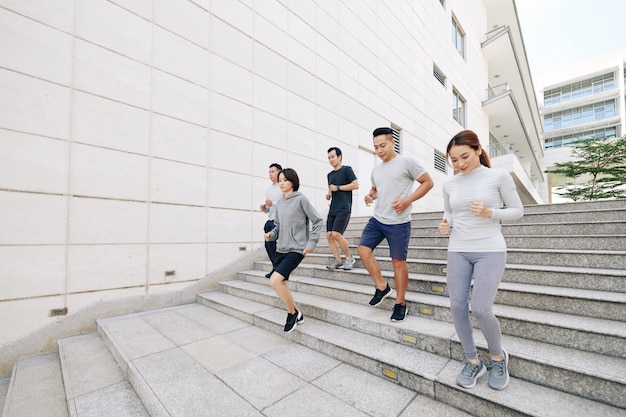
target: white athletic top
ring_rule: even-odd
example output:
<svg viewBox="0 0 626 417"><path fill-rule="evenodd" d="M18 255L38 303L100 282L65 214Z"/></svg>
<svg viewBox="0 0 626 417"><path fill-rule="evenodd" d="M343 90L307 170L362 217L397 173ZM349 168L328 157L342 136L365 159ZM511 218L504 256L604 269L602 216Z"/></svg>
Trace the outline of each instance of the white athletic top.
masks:
<svg viewBox="0 0 626 417"><path fill-rule="evenodd" d="M488 168L482 165L467 174L459 174L448 179L443 185L444 215L451 227L448 250L454 252L505 252L507 248L501 229L500 220L514 220L523 217L523 207L512 178L508 172L502 169ZM492 218L475 216L469 211L472 200L482 201L485 205L493 210Z"/></svg>

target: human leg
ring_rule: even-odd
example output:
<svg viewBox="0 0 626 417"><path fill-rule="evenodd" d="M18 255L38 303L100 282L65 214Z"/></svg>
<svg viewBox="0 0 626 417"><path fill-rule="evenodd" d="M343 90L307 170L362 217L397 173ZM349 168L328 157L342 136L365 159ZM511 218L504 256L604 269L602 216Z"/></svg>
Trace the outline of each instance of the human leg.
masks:
<svg viewBox="0 0 626 417"><path fill-rule="evenodd" d="M402 224L385 226L383 230L389 245L390 255L392 259L392 264L394 272L394 278L396 293L396 302L391 320L396 322L404 320L407 312L405 296L408 285L408 270L406 261L411 228L410 221Z"/></svg>
<svg viewBox="0 0 626 417"><path fill-rule="evenodd" d="M297 324L303 321L303 317L302 313L298 311L295 301L292 294L289 290L289 285L288 280L291 273L300 263L304 257L302 253L290 252L286 254L278 253L278 260L279 262L276 267L270 278L270 285L285 305L287 310L287 318L284 329L285 332L290 332L295 328Z"/></svg>
<svg viewBox="0 0 626 417"><path fill-rule="evenodd" d="M472 262L466 257L467 253L453 252L448 252L447 261L447 283L453 321L456 332L460 340L466 357L469 361L478 363L478 356L473 335L473 329L469 313L469 297L473 268Z"/></svg>
<svg viewBox="0 0 626 417"><path fill-rule="evenodd" d="M489 353L489 376L488 385L495 390L501 390L509 384L508 361L508 353L501 347L501 327L493 311L493 305L499 284L504 273L506 262L506 252L478 253L474 268L474 283L471 302L473 314L487 342Z"/></svg>
<svg viewBox="0 0 626 417"><path fill-rule="evenodd" d="M472 312L487 342L490 356L497 360L502 359L503 355L501 344L501 328L498 320L493 312L493 306L499 284L504 273L506 262L506 252L487 252L485 253L477 253L473 272L474 281L472 295L471 306Z"/></svg>
<svg viewBox="0 0 626 417"><path fill-rule="evenodd" d="M387 283L382 276L382 273L378 262L373 255L373 251L384 238L384 236L379 228L380 222L379 222L373 218L368 222L363 231L357 250L363 264L375 283L377 289L381 291L388 287Z"/></svg>
<svg viewBox="0 0 626 417"><path fill-rule="evenodd" d="M265 241L265 247L268 257L272 263L272 266L275 267L276 257L276 245L277 245L276 241ZM264 226L264 232L267 233L273 229L275 225L273 220L267 220Z"/></svg>
<svg viewBox="0 0 626 417"><path fill-rule="evenodd" d="M469 296L472 276L473 274L473 264L471 260L467 258L467 253L448 252L447 263L447 282L454 327L462 345L466 359L465 358L463 370L457 375L456 382L459 386L466 388L473 388L476 384L477 379L486 373L487 369L483 362L479 359L473 336L473 329L469 314Z"/></svg>

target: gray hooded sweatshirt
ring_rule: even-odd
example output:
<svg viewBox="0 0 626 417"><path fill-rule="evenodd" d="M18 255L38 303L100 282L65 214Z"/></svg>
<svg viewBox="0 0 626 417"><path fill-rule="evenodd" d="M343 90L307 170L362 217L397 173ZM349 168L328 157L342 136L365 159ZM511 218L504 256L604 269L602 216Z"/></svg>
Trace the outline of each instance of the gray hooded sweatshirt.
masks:
<svg viewBox="0 0 626 417"><path fill-rule="evenodd" d="M313 251L316 247L318 242L323 228L323 219L311 203L301 192L295 191L288 196L279 200L276 209L275 225L274 229L269 232L271 241L277 240L277 252L283 253L294 252L302 253L306 247ZM312 224L312 230L309 232L309 220Z"/></svg>

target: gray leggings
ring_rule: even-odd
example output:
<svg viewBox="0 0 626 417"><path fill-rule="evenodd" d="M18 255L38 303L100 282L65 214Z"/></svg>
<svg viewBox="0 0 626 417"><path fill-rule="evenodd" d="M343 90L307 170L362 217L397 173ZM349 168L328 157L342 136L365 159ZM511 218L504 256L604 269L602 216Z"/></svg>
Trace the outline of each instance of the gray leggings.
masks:
<svg viewBox="0 0 626 417"><path fill-rule="evenodd" d="M447 281L454 326L463 348L465 354L468 359L478 358L469 311L471 281L474 276L474 282L471 299L471 310L488 344L489 353L493 356L497 356L502 352L501 345L501 330L500 325L492 310L497 290L505 269L507 252L448 252L447 261Z"/></svg>

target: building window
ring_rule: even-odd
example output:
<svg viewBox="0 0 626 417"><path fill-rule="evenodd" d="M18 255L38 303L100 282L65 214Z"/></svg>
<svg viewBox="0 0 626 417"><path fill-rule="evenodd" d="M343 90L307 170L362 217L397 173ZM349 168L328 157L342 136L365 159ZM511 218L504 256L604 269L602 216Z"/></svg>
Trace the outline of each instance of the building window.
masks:
<svg viewBox="0 0 626 417"><path fill-rule="evenodd" d="M453 16L452 21L452 42L456 49L464 59L465 57L465 34L456 19Z"/></svg>
<svg viewBox="0 0 626 417"><path fill-rule="evenodd" d="M616 138L618 135L618 131L617 126L610 127L592 130L550 138L544 140L545 144L544 145L545 149L553 149L570 146L576 143L578 140L592 138L603 139Z"/></svg>
<svg viewBox="0 0 626 417"><path fill-rule="evenodd" d="M446 77L444 73L434 64L433 65L433 74L439 83L445 87L446 85Z"/></svg>
<svg viewBox="0 0 626 417"><path fill-rule="evenodd" d="M447 173L447 167L445 155L441 152L435 149L434 152L434 167L435 169L444 173Z"/></svg>
<svg viewBox="0 0 626 417"><path fill-rule="evenodd" d="M465 110L466 102L460 94L453 88L453 101L452 105L453 111L453 117L461 126L465 127Z"/></svg>
<svg viewBox="0 0 626 417"><path fill-rule="evenodd" d="M615 77L613 72L598 76L562 86L544 91L544 106L548 106L553 105L571 100L579 99L579 98L598 93L615 88Z"/></svg>
<svg viewBox="0 0 626 417"><path fill-rule="evenodd" d="M591 122L601 120L608 118L615 117L617 112L615 99L577 107L557 112L551 113L544 116L544 131L548 131L560 129Z"/></svg>

